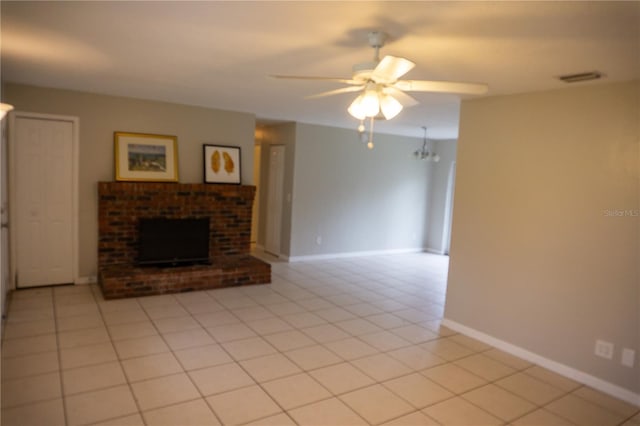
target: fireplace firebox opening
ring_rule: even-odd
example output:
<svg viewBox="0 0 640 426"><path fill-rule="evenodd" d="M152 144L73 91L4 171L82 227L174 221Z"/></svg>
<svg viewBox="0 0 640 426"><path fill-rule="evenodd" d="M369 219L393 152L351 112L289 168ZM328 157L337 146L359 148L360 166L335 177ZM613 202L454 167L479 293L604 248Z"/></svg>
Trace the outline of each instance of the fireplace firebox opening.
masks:
<svg viewBox="0 0 640 426"><path fill-rule="evenodd" d="M204 218L140 218L138 233L138 251L137 264L141 266L182 266L200 264L210 264L209 251L209 217Z"/></svg>

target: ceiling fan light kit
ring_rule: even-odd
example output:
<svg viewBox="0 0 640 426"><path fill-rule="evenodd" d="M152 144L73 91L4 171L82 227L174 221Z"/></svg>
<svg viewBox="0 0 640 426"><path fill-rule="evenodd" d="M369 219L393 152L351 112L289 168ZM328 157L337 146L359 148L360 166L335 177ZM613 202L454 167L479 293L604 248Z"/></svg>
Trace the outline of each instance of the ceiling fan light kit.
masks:
<svg viewBox="0 0 640 426"><path fill-rule="evenodd" d="M439 81L405 80L399 79L415 67L415 63L407 59L388 55L380 60L379 51L387 39L387 34L380 31L373 31L368 34L369 45L374 49L374 60L354 65L351 79L340 78L294 76L275 75L276 78L331 81L350 85L349 86L309 96L309 98L316 98L351 92L361 92L350 105L347 110L350 115L361 121L358 131L362 134L363 120L371 117L369 144L372 148L373 118L383 117L388 120L392 119L400 113L404 107L413 106L419 102L404 92L422 92L451 93L473 95L485 94L489 87L485 84Z"/></svg>
<svg viewBox="0 0 640 426"><path fill-rule="evenodd" d="M348 111L355 119L362 120L366 118L377 117L382 113L383 118L388 120L391 119L401 112L403 108L402 104L390 95L384 93L372 84L372 88L368 89L357 97L348 108Z"/></svg>

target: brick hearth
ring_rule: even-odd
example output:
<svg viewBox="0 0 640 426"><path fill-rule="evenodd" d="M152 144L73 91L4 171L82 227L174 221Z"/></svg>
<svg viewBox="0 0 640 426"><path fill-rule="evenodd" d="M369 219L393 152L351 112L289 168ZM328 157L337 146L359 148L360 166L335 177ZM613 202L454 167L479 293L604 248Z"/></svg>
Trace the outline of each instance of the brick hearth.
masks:
<svg viewBox="0 0 640 426"><path fill-rule="evenodd" d="M252 207L256 187L243 185L224 185L100 182L98 188L99 202L98 281L106 299L190 291L242 285L270 283L271 279L270 265L249 255L250 243ZM200 265L169 267L141 267L134 265L138 252L138 226L140 218L154 218L159 217L174 219L210 217L210 265Z"/></svg>

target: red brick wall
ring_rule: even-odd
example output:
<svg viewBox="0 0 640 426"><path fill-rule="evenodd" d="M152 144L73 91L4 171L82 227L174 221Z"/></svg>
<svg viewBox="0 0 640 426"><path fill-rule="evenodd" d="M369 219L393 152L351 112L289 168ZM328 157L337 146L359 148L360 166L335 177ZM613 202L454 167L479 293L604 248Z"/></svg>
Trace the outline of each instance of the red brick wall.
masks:
<svg viewBox="0 0 640 426"><path fill-rule="evenodd" d="M155 294L172 293L232 286L270 283L271 279L270 264L249 256L252 209L255 187L251 186L194 184L100 182L98 189L99 201L98 280L105 298L135 297ZM134 264L138 254L137 244L139 219L159 217L174 219L210 217L210 255L211 265L190 265L167 268L159 267L138 267Z"/></svg>
<svg viewBox="0 0 640 426"><path fill-rule="evenodd" d="M117 264L131 264L137 257L138 225L140 218L149 218L160 217L173 219L195 217L210 217L210 257L214 263L221 257L248 254L250 250L252 207L255 190L255 186L158 183L136 183L100 182L98 187L99 203L99 225L98 258L99 267Z"/></svg>
<svg viewBox="0 0 640 426"><path fill-rule="evenodd" d="M165 268L155 267L114 266L102 269L99 274L99 282L103 294L106 299L133 297L211 289L226 287L260 284L265 284L271 282L271 272L269 264L247 255L230 258L225 258L225 262L214 265L196 265Z"/></svg>

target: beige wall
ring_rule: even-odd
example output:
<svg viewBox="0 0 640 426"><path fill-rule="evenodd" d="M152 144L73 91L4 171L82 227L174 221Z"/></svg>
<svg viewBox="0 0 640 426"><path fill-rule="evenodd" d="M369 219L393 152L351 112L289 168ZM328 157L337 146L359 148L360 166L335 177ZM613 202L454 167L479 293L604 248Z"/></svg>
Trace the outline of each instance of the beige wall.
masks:
<svg viewBox="0 0 640 426"><path fill-rule="evenodd" d="M633 369L620 364L621 349L625 347L640 351L639 164L640 82L585 86L554 91L463 101L458 148L453 235L445 318L601 379L635 393L640 393L640 358ZM614 359L610 361L594 356L594 343L597 338L615 343ZM608 216L611 209L631 214L619 217Z"/></svg>
<svg viewBox="0 0 640 426"><path fill-rule="evenodd" d="M413 249L422 250L427 225L429 168L425 163L415 159L412 154L421 144L420 139L402 136L374 134L375 149L370 150L359 140L355 129L344 129L298 123L296 136L294 185L293 189L290 255L294 257L360 252ZM322 244L317 244L316 237L322 237Z"/></svg>
<svg viewBox="0 0 640 426"><path fill-rule="evenodd" d="M5 84L4 89L4 100L14 105L17 111L63 115L79 117L80 133L79 205L79 272L81 277L95 276L97 267L97 181L114 181L114 158L113 131L122 131L174 135L178 137L179 179L181 183L199 183L203 181L202 143L241 146L241 176L243 184L253 184L253 153L255 117L251 114L233 112L175 104L85 93L12 84Z"/></svg>
<svg viewBox="0 0 640 426"><path fill-rule="evenodd" d="M281 254L294 259L309 256L330 256L360 252L414 249L419 251L424 247L425 235L428 224L428 206L430 179L430 165L414 159L412 153L421 146L421 139L381 134L374 134L375 150L369 150L358 139L355 129L345 129L301 123L286 123L262 128L262 162L261 181L263 185L260 220L266 224L266 212L269 159L268 145L282 145L286 147ZM264 244L264 226L260 226L259 244ZM317 244L317 236L322 238L321 244Z"/></svg>

